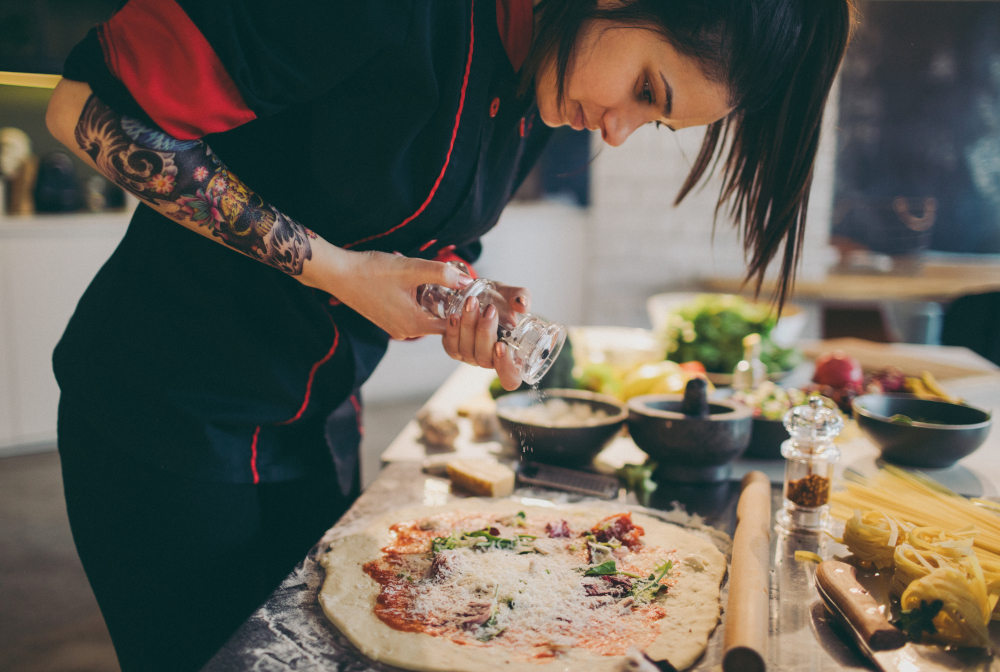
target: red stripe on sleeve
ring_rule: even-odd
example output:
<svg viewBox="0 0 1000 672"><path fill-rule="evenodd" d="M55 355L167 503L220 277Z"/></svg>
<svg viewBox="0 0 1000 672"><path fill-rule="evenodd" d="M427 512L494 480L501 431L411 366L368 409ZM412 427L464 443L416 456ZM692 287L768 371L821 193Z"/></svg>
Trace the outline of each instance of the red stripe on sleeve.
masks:
<svg viewBox="0 0 1000 672"><path fill-rule="evenodd" d="M251 458L250 465L253 477L253 483L258 485L260 478L257 468L258 442L261 426L257 426L254 433L251 446Z"/></svg>
<svg viewBox="0 0 1000 672"><path fill-rule="evenodd" d="M356 396L352 394L350 397L351 402L354 407L356 415L356 420L358 431L360 436L364 436L364 429L362 417L362 408L360 403Z"/></svg>
<svg viewBox="0 0 1000 672"><path fill-rule="evenodd" d="M385 232L367 237L345 245L343 249L349 249L360 244L388 235L405 226L422 213L432 200L446 172L456 140L464 104L467 87L469 80L473 55L474 37L474 1L470 8L471 27L469 48L457 113L449 147L440 173L425 200L414 213L392 228Z"/></svg>
<svg viewBox="0 0 1000 672"><path fill-rule="evenodd" d="M142 109L167 133L179 139L197 139L211 133L226 131L255 119L256 115L247 106L235 83L202 33L174 0L131 0L98 30L106 62L112 74L123 82Z"/></svg>
<svg viewBox="0 0 1000 672"><path fill-rule="evenodd" d="M279 425L287 425L295 422L299 420L305 412L309 405L312 387L314 382L315 376L319 368L331 359L337 349L339 342L339 330L334 322L334 340L332 346L322 359L313 364L309 373L306 386L305 397L297 413L291 419L276 423Z"/></svg>

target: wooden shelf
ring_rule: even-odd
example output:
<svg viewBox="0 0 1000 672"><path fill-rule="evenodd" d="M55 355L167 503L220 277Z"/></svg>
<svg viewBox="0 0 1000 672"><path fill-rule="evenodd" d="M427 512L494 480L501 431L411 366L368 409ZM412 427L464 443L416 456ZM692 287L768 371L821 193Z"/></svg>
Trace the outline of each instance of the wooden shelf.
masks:
<svg viewBox="0 0 1000 672"><path fill-rule="evenodd" d="M901 276L858 274L832 274L823 280L803 280L796 283L791 299L830 302L859 303L878 303L888 301L947 302L966 295L1000 291L1000 261L983 262L929 261L923 267L919 275ZM730 293L748 293L736 278L710 278L702 284L707 291ZM773 292L776 284L772 281L765 281L761 293L766 296Z"/></svg>

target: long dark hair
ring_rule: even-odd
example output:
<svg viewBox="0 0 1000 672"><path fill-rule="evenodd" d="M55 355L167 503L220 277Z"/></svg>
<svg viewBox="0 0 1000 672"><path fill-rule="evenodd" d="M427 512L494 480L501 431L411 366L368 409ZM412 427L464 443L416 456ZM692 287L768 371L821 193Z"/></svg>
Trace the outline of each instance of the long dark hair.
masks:
<svg viewBox="0 0 1000 672"><path fill-rule="evenodd" d="M681 53L697 60L707 78L727 85L734 110L726 117L708 126L698 157L675 200L676 205L721 161L724 181L715 212L725 209L742 233L744 248L749 258L746 281L753 281L759 294L768 264L781 252L781 275L774 297L781 307L791 291L800 258L809 194L825 102L856 23L852 0L626 0L601 9L595 0L542 0L536 8L536 34L523 71L522 89L526 91L551 56L555 58L559 103L563 100L566 75L579 31L588 20L603 20L657 31Z"/></svg>

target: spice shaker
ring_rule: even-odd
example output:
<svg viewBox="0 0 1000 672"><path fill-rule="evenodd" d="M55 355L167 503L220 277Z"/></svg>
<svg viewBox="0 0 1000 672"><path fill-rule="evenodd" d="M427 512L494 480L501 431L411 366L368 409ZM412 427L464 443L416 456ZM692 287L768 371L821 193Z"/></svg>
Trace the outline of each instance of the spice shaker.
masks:
<svg viewBox="0 0 1000 672"><path fill-rule="evenodd" d="M462 290L455 290L436 284L427 284L417 287L416 300L426 312L446 320L451 314L459 314L468 298L475 297L479 302L480 314L490 305L494 305L499 317L497 339L506 343L524 382L533 385L541 380L558 356L567 337L567 329L562 325L548 322L536 316L514 312L491 280L480 278ZM468 271L462 263L450 262L464 272Z"/></svg>
<svg viewBox="0 0 1000 672"><path fill-rule="evenodd" d="M843 419L838 411L826 406L822 397L813 394L804 405L796 406L787 412L784 418L784 425L791 437L782 444L781 453L786 460L785 468L783 509L776 515L777 527L783 531L793 533L818 533L826 529L830 523L829 502L831 483L834 467L841 454L833 441L843 428Z"/></svg>

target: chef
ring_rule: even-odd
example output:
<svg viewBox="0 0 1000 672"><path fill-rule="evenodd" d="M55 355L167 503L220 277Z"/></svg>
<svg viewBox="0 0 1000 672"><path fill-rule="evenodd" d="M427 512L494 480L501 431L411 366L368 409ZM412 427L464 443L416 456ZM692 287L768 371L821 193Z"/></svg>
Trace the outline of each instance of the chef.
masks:
<svg viewBox="0 0 1000 672"><path fill-rule="evenodd" d="M616 147L642 124L710 128L683 195L704 175L728 133L725 200L734 196L756 278L783 244L782 269L787 283L796 262L823 105L847 42L852 15L847 0L662 1L502 0L364 2L129 0L111 19L92 30L70 55L46 116L50 131L75 153L141 200L123 240L84 295L53 356L60 389L59 440L68 511L77 549L106 620L123 670L195 670L201 667L348 507L359 492L360 390L392 339L439 334L454 359L494 369L508 390L521 381L504 345L496 341L497 310L470 302L461 316L441 321L419 310L413 295L426 282L461 288L472 280L446 261L474 262L486 233L539 156L554 126L586 127ZM516 313L531 308L527 289L501 285L501 292Z"/></svg>

